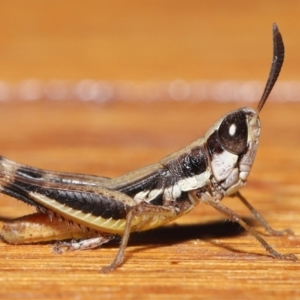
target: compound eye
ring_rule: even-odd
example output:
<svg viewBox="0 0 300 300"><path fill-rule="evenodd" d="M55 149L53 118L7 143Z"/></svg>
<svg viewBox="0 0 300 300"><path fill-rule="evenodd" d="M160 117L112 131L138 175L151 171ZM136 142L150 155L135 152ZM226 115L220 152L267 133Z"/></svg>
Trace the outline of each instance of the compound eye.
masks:
<svg viewBox="0 0 300 300"><path fill-rule="evenodd" d="M222 122L218 130L219 138L224 149L234 154L240 154L244 152L247 148L248 128L245 114L242 110L231 114L226 117Z"/></svg>

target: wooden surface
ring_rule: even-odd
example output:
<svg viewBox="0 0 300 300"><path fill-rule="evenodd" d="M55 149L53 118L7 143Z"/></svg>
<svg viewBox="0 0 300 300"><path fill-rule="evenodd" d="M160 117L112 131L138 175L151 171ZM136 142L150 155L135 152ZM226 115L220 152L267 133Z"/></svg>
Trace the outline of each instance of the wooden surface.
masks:
<svg viewBox="0 0 300 300"><path fill-rule="evenodd" d="M4 299L36 299L89 299L96 295L104 299L132 299L149 298L162 299L166 298L179 299L211 298L217 295L221 298L235 297L241 299L248 299L257 296L273 299L295 299L300 296L298 292L300 264L271 259L254 239L239 228L227 222L211 208L200 204L192 213L163 228L133 236L126 252L126 260L123 266L113 273L104 275L99 273L99 269L113 259L118 247L116 243L97 250L74 252L56 255L51 252L51 245L37 245L17 246L0 243L0 296ZM155 162L169 153L185 145L202 134L221 115L237 107L237 104L195 103L165 103L144 105L116 103L103 107L91 104L66 103L57 105L49 102L2 105L0 112L1 126L0 130L2 154L17 161L43 168L112 176ZM295 237L265 237L279 252L299 254L300 237L299 170L300 165L299 116L300 104L267 104L261 115L263 124L260 147L248 184L243 194L264 216L274 228L293 228ZM10 216L23 215L34 210L20 202L1 195L1 215ZM258 230L263 231L252 219L249 212L235 199L223 199L224 203L242 215Z"/></svg>
<svg viewBox="0 0 300 300"><path fill-rule="evenodd" d="M123 80L143 82L170 81L180 78L188 81L199 80L266 80L271 60L271 24L276 21L283 35L286 48L286 59L279 82L300 80L299 1L258 1L208 1L178 0L166 1L140 0L116 1L81 0L49 1L26 0L22 1L0 1L0 97L3 90L2 80L17 86L20 81L32 78L47 81L53 79L74 80L91 79L112 81ZM216 299L236 298L241 299L300 299L299 280L300 264L271 259L254 239L237 226L231 224L210 207L199 205L192 213L165 227L131 237L124 265L115 272L104 275L98 272L101 267L111 262L118 248L118 242L97 250L66 253L58 256L51 252L52 245L15 246L0 242L0 299ZM214 121L229 111L246 104L206 102L149 102L133 103L128 98L121 102L110 102L104 105L89 102L69 101L21 101L17 90L11 101L0 103L0 154L18 162L53 170L115 176L152 163L201 136ZM269 101L261 113L262 129L260 148L248 183L243 193L275 229L290 228L296 233L294 237L265 237L267 241L282 253L294 253L300 258L300 201L299 173L300 167L300 103L276 103ZM32 212L32 208L6 196L0 196L0 216L15 217ZM253 220L249 212L235 199L224 199L224 203L239 213L260 232L260 227Z"/></svg>

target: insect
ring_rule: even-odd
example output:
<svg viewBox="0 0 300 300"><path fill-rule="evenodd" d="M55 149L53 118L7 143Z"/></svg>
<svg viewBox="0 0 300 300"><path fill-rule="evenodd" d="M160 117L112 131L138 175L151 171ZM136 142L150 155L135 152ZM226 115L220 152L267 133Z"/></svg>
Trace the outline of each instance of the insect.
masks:
<svg viewBox="0 0 300 300"><path fill-rule="evenodd" d="M113 239L117 236L122 236L121 245L113 262L101 271L106 272L113 270L122 264L129 237L131 232L148 230L158 227L178 218L194 209L197 204L204 203L213 207L231 220L238 223L256 238L273 258L296 261L296 256L292 254L282 254L276 251L252 228L235 212L222 204L221 200L227 196L235 196L241 200L270 235L292 234L290 230L277 231L271 228L265 220L240 193L239 189L244 186L253 164L259 141L260 129L259 115L279 75L284 59L284 46L281 35L275 23L273 29L273 59L268 80L261 99L256 110L249 108L242 108L234 111L221 118L206 132L205 136L198 139L186 147L164 158L160 162L112 179L88 175L52 172L18 164L3 157L0 160L0 192L16 198L36 207L38 213L10 221L5 221L1 234L5 241L17 244L53 240L77 239L58 244L55 251L60 252L64 246L70 250L94 248Z"/></svg>

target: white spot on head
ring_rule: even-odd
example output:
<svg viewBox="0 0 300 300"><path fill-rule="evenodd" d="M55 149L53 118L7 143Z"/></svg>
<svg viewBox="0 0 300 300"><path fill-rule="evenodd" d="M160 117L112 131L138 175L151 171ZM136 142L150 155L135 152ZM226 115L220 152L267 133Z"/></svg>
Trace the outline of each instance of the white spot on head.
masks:
<svg viewBox="0 0 300 300"><path fill-rule="evenodd" d="M229 128L229 132L230 136L234 136L236 132L236 128L237 130L236 125L234 122Z"/></svg>
<svg viewBox="0 0 300 300"><path fill-rule="evenodd" d="M215 178L218 182L225 180L229 175L235 167L238 159L238 155L233 154L227 151L223 151L222 153L213 155L213 158L211 162L212 171Z"/></svg>

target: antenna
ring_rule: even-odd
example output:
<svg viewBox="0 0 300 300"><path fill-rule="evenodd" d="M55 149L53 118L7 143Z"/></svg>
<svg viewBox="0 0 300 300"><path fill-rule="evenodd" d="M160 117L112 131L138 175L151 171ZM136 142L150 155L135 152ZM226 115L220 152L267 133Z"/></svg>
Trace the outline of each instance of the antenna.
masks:
<svg viewBox="0 0 300 300"><path fill-rule="evenodd" d="M273 27L273 58L271 68L267 82L262 96L257 108L257 112L259 113L263 107L280 73L284 60L284 46L281 34L276 24L274 22Z"/></svg>

